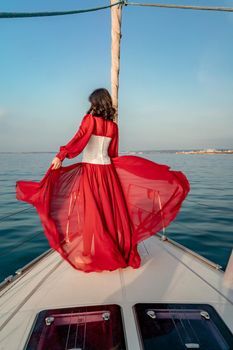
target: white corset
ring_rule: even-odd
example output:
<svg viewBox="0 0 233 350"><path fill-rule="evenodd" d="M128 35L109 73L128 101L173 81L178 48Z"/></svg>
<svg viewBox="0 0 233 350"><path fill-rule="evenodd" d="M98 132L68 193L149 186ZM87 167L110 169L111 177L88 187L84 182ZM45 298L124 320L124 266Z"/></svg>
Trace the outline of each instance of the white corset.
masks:
<svg viewBox="0 0 233 350"><path fill-rule="evenodd" d="M108 148L112 138L111 137L96 135L92 134L88 142L83 151L82 163L83 162L99 164L107 164L111 163L110 156L109 158L108 152Z"/></svg>

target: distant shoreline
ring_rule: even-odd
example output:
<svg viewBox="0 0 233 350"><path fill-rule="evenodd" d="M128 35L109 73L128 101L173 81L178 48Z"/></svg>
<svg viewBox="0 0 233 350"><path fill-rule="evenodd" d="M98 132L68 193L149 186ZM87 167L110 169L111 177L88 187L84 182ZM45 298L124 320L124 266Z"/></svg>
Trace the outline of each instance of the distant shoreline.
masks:
<svg viewBox="0 0 233 350"><path fill-rule="evenodd" d="M206 150L201 150L185 151L177 151L176 154L233 154L233 150L218 150L212 149L208 149Z"/></svg>
<svg viewBox="0 0 233 350"><path fill-rule="evenodd" d="M181 150L169 149L167 150L136 150L120 151L119 149L119 154L122 155L135 155L146 154L163 153L184 154L233 154L233 149L209 149L185 150ZM55 154L58 152L56 151L0 151L0 154Z"/></svg>

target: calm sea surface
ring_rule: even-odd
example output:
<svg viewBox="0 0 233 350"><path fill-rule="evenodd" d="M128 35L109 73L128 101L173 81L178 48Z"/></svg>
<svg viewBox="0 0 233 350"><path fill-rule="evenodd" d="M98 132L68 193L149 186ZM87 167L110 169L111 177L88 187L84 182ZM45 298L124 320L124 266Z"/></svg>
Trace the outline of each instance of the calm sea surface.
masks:
<svg viewBox="0 0 233 350"><path fill-rule="evenodd" d="M184 172L190 181L191 189L190 193L185 201L177 218L166 230L168 236L225 268L233 247L233 175L233 155L185 155L169 152L145 153L137 155L159 163L170 165L172 170L180 170ZM20 268L49 248L41 226L40 221L34 208L26 203L17 201L15 197L15 181L20 180L27 180L38 181L42 178L49 166L55 154L51 153L0 153L0 281L7 276L14 273L16 269ZM66 159L63 164L67 165L81 160L81 155L71 161ZM16 215L6 217L6 215L24 210Z"/></svg>

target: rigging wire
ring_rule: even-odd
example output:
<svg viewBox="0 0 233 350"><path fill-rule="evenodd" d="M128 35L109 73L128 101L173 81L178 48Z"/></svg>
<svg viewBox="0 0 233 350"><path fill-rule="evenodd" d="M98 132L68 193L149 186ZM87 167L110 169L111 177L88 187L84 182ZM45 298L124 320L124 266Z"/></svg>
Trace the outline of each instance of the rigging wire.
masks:
<svg viewBox="0 0 233 350"><path fill-rule="evenodd" d="M30 207L17 211L7 214L6 216L0 217L0 222L1 222L10 217L26 211L33 209L33 207Z"/></svg>
<svg viewBox="0 0 233 350"><path fill-rule="evenodd" d="M131 6L140 6L151 7L170 8L179 9L198 10L217 11L233 12L233 8L232 7L228 7L210 6L202 6L184 5L170 4L152 3L141 3L131 2L125 1L124 4L126 6L130 5Z"/></svg>
<svg viewBox="0 0 233 350"><path fill-rule="evenodd" d="M131 6L138 6L164 8L182 9L193 10L221 11L228 12L233 12L233 7L211 6L206 6L184 5L173 4L151 3L145 3L129 2L125 0L121 0L117 2L109 5L92 8L77 10L62 11L28 12L0 12L0 19L20 18L41 17L57 16L70 15L84 13L97 11L113 7L118 5Z"/></svg>
<svg viewBox="0 0 233 350"><path fill-rule="evenodd" d="M21 241L17 244L16 245L11 247L6 251L4 253L0 254L0 258L1 257L16 249L26 243L41 235L41 234L39 231L38 233ZM3 219L13 216L17 214L28 210L33 209L33 207L30 207L17 212L12 213L2 218L0 218L0 221L3 221ZM208 205L198 202L187 199L185 200L195 204L207 207L210 209L212 209L213 208ZM186 223L184 225L184 222L180 222L176 224L178 224L183 227L189 230L194 228L192 226ZM167 231L168 227L167 229L166 227L166 233ZM165 231L162 232L165 233Z"/></svg>
<svg viewBox="0 0 233 350"><path fill-rule="evenodd" d="M121 0L117 2L109 5L92 8L85 9L79 10L61 11L41 12L0 12L0 19L13 18L22 18L37 17L41 17L56 16L69 15L83 13L97 11L105 9L110 8L117 5L122 5L126 2L122 0Z"/></svg>
<svg viewBox="0 0 233 350"><path fill-rule="evenodd" d="M21 213L24 212L34 209L34 207L32 206L21 210L10 213L2 217L0 217L0 222L1 222L7 219L8 218ZM202 206L207 207L210 209L215 209L215 207L193 200L187 198L186 201L191 202L189 203L194 203L194 204Z"/></svg>
<svg viewBox="0 0 233 350"><path fill-rule="evenodd" d="M22 307L33 295L41 286L46 280L50 275L52 273L63 263L63 260L60 260L53 268L46 273L35 286L24 298L20 303L21 304L17 305L10 315L8 316L0 326L0 330L1 332L4 328L9 322L17 313Z"/></svg>
<svg viewBox="0 0 233 350"><path fill-rule="evenodd" d="M188 198L186 198L186 201L192 203L197 204L195 205L205 206L203 207L214 208L210 206L210 205L199 202Z"/></svg>
<svg viewBox="0 0 233 350"><path fill-rule="evenodd" d="M4 251L4 252L0 254L0 257L10 254L8 253L18 248L23 245L23 244L32 240L42 234L40 233L42 232L37 232L39 233L35 234L31 237L27 237L26 239L22 240L17 244Z"/></svg>

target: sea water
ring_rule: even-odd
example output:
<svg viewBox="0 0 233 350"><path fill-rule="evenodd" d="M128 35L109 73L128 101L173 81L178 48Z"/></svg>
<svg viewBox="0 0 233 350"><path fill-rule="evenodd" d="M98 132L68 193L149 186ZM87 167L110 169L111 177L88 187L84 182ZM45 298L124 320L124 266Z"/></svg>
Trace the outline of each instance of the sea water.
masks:
<svg viewBox="0 0 233 350"><path fill-rule="evenodd" d="M233 247L233 155L229 154L177 154L173 151L168 152L141 152L135 155L146 158L158 163L169 165L172 170L180 170L184 172L189 180L191 186L191 190L187 198L183 203L181 210L177 217L166 230L166 235L172 239L182 244L225 268ZM47 153L0 153L0 281L20 268L45 251L50 248L42 228L40 220L34 207L15 199L15 181L23 180L39 181L48 169L55 153ZM63 166L68 165L81 160L81 155L71 160L65 159Z"/></svg>

